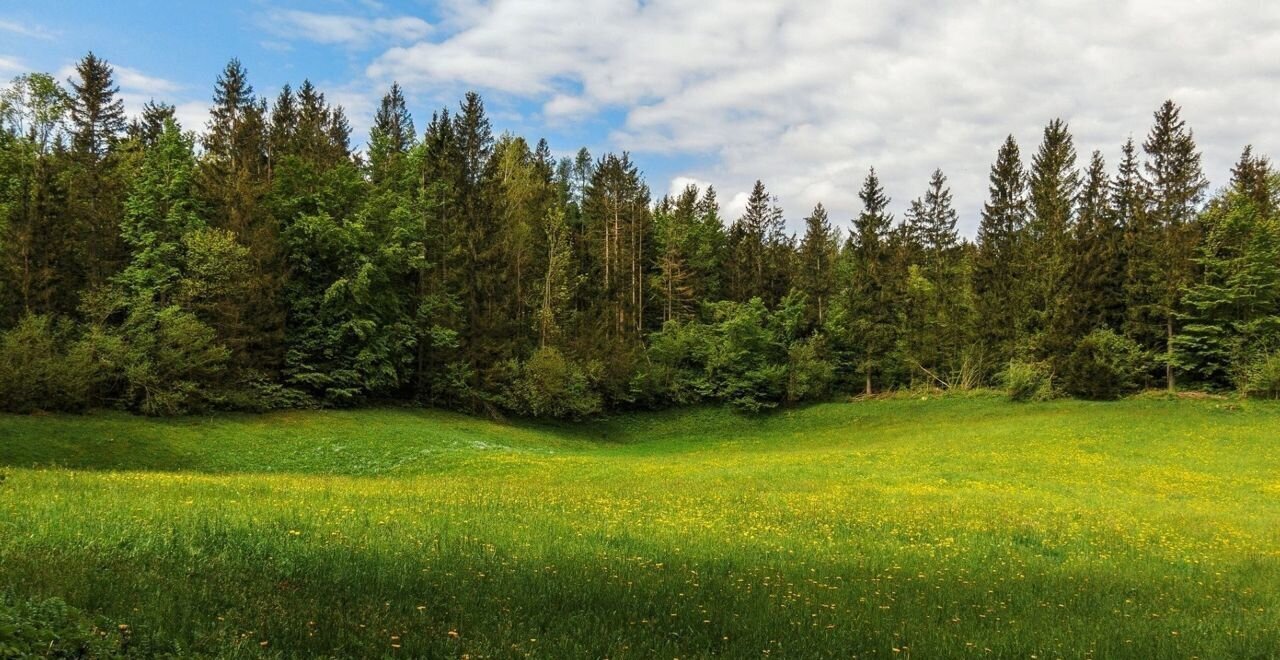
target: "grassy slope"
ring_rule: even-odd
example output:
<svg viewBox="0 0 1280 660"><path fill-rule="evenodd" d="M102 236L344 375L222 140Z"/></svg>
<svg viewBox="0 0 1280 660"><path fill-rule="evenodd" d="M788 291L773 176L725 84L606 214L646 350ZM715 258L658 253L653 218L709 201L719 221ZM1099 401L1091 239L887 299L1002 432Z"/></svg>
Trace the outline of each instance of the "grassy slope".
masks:
<svg viewBox="0 0 1280 660"><path fill-rule="evenodd" d="M184 652L538 656L834 655L1001 656L1280 657L1280 407L1205 401L1064 402L1019 406L988 398L823 405L758 419L708 409L630 416L583 426L498 425L447 413L392 410L290 413L158 421L115 415L40 418L0 417L0 463L10 477L0 488L0 583L23 595L53 595L132 627L134 638Z"/></svg>

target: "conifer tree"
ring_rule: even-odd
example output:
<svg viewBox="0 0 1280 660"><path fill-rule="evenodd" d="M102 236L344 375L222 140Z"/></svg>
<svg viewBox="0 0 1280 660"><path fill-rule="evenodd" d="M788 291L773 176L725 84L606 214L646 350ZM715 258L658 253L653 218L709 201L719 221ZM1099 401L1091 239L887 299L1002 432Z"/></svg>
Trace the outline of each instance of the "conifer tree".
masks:
<svg viewBox="0 0 1280 660"><path fill-rule="evenodd" d="M873 167L864 180L858 196L864 208L853 222L853 227L842 253L840 279L843 285L839 300L840 305L834 309L827 323L829 333L835 335L834 345L847 355L865 393L872 394L876 375L885 370L897 336L897 303L903 278L892 271L891 235L894 218L887 210L890 202Z"/></svg>
<svg viewBox="0 0 1280 660"><path fill-rule="evenodd" d="M1071 327L1074 322L1069 305L1069 281L1071 265L1074 206L1079 188L1079 175L1076 169L1076 152L1067 126L1061 119L1054 119L1044 129L1042 142L1032 161L1029 177L1030 220L1028 226L1025 276L1031 280L1032 331L1037 339L1035 349L1037 359L1050 359L1057 367L1074 346Z"/></svg>
<svg viewBox="0 0 1280 660"><path fill-rule="evenodd" d="M983 209L977 234L977 248L974 261L973 278L979 342L989 353L986 363L999 369L1015 356L1015 348L1029 326L1029 294L1024 266L1025 232L1028 218L1027 182L1017 142L1011 134L1001 145L989 176L989 197Z"/></svg>
<svg viewBox="0 0 1280 660"><path fill-rule="evenodd" d="M1280 188L1265 159L1255 157L1247 148L1233 171L1233 183L1209 204L1197 221L1204 232L1196 260L1201 275L1183 292L1178 332L1173 341L1176 365L1210 388L1223 388L1236 383L1242 386L1246 368L1280 347L1280 220L1275 214L1274 200Z"/></svg>
<svg viewBox="0 0 1280 660"><path fill-rule="evenodd" d="M71 85L70 123L72 168L68 188L69 211L81 224L80 235L83 242L86 285L92 288L106 283L107 278L122 264L123 250L119 236L120 211L125 189L124 173L117 170L116 146L126 129L123 101L119 98L112 67L91 52L77 63Z"/></svg>
<svg viewBox="0 0 1280 660"><path fill-rule="evenodd" d="M1122 231L1111 205L1109 181L1104 160L1100 152L1094 151L1077 203L1077 217L1072 248L1070 288L1070 303L1063 319L1069 321L1069 335L1076 341L1094 329L1108 329L1118 332L1122 329L1124 310L1124 268L1122 248Z"/></svg>
<svg viewBox="0 0 1280 660"><path fill-rule="evenodd" d="M835 275L839 246L839 235L830 222L825 209L820 202L806 219L806 230L797 255L797 288L805 294L809 306L806 311L808 324L819 328L824 324L831 297L835 289Z"/></svg>
<svg viewBox="0 0 1280 660"><path fill-rule="evenodd" d="M1163 321L1163 333L1147 327L1146 335L1159 337L1152 349L1164 354L1166 386L1171 392L1175 386L1175 367L1173 340L1176 331L1182 290L1194 281L1196 270L1195 256L1199 233L1196 217L1207 186L1201 167L1201 158L1192 133L1181 116L1181 109L1168 99L1155 113L1155 122L1143 146L1147 159L1145 167L1149 183L1151 223L1158 233L1154 247L1155 264L1145 264L1145 285L1151 298L1145 301L1156 318Z"/></svg>

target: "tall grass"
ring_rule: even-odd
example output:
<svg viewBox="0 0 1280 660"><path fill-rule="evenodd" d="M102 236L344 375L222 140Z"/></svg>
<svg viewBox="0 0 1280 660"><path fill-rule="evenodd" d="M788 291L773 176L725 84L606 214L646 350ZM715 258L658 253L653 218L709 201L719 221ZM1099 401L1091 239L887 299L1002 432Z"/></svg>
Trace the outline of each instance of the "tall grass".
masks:
<svg viewBox="0 0 1280 660"><path fill-rule="evenodd" d="M27 598L58 597L99 618L109 637L149 651L228 656L266 655L540 657L784 656L789 657L1277 657L1280 651L1280 406L1209 401L1059 402L1021 406L979 397L825 405L756 419L713 410L630 416L585 426L502 426L448 414L387 410L220 417L162 422L114 415L42 418L0 417L0 459L9 477L0 487L0 589Z"/></svg>

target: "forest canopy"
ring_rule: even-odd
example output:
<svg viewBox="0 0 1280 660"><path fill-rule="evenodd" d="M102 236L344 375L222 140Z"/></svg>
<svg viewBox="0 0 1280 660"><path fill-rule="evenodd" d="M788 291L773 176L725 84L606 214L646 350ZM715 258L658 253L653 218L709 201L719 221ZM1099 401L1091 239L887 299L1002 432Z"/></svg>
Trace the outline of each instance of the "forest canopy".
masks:
<svg viewBox="0 0 1280 660"><path fill-rule="evenodd" d="M1211 194L1193 134L1173 100L1156 109L1145 140L1125 142L1120 162L1110 168L1099 153L1077 154L1068 124L1053 118L1028 157L1011 135L997 150L976 239L961 238L946 174L931 172L901 218L889 214L890 198L873 169L858 183L862 210L854 219L831 219L821 203L808 212L801 235L788 233L782 210L763 182L756 182L741 217L725 219L712 186L655 199L628 153L555 157L547 141L494 132L477 93L414 123L402 88L392 84L359 148L344 111L308 81L262 96L235 59L217 77L208 125L180 127L173 106L154 101L128 118L109 63L91 53L79 61L72 83L38 72L17 77L0 95L0 408L19 412L117 407L155 415L214 409L258 410L396 401L496 414L579 418L614 409L724 402L750 412L843 394L1003 385L1017 398L1115 398L1145 387L1235 390L1258 396L1280 395L1280 182L1266 158L1245 146L1226 186Z"/></svg>

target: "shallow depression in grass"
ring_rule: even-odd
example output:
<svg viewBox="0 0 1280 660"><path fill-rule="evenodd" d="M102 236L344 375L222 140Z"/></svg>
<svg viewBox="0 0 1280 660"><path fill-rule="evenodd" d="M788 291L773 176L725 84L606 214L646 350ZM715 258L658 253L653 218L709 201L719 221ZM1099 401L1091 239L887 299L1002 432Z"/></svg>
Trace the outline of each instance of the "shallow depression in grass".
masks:
<svg viewBox="0 0 1280 660"><path fill-rule="evenodd" d="M71 417L0 417L0 463L8 477L0 487L0 588L23 597L61 596L114 631L126 624L135 649L221 655L699 656L950 656L1273 657L1280 653L1280 497L1280 407L1203 401L1060 402L1020 406L982 397L829 404L754 419L712 409L625 416L580 426L497 424L447 413L403 410L312 412L157 421L112 414Z"/></svg>

